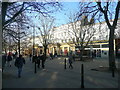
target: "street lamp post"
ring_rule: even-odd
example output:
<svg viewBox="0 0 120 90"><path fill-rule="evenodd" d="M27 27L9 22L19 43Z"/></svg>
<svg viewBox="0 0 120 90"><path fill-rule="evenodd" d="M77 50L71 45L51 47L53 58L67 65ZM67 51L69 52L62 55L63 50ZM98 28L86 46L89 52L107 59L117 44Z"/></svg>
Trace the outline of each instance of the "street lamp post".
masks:
<svg viewBox="0 0 120 90"><path fill-rule="evenodd" d="M36 66L36 60L35 59L37 58L34 58L35 56L35 47L34 49L35 45L35 26L33 26L33 56L34 61L35 65L34 66L34 73L37 73Z"/></svg>
<svg viewBox="0 0 120 90"><path fill-rule="evenodd" d="M35 48L34 50L35 42L35 27L33 27L33 57L35 54L34 55L35 52Z"/></svg>
<svg viewBox="0 0 120 90"><path fill-rule="evenodd" d="M18 53L20 56L20 26L18 24Z"/></svg>

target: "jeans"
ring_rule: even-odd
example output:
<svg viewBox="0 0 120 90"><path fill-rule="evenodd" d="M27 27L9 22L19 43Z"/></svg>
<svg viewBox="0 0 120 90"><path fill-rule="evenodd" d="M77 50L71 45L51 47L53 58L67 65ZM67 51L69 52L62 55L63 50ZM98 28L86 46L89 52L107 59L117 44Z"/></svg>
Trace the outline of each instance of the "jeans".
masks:
<svg viewBox="0 0 120 90"><path fill-rule="evenodd" d="M45 62L46 61L42 61L42 67L44 70L45 66L45 64L44 66Z"/></svg>
<svg viewBox="0 0 120 90"><path fill-rule="evenodd" d="M32 59L32 57L30 57L30 62Z"/></svg>
<svg viewBox="0 0 120 90"><path fill-rule="evenodd" d="M69 63L69 68L73 69L72 63Z"/></svg>
<svg viewBox="0 0 120 90"><path fill-rule="evenodd" d="M21 77L22 67L18 67L18 77Z"/></svg>
<svg viewBox="0 0 120 90"><path fill-rule="evenodd" d="M7 61L7 66L11 66L11 61Z"/></svg>

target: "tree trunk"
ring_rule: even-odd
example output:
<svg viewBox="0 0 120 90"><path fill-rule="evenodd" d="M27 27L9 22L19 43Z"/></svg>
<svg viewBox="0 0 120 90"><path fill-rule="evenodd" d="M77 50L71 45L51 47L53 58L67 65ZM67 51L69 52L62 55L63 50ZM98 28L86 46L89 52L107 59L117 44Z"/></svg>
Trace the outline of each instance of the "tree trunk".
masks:
<svg viewBox="0 0 120 90"><path fill-rule="evenodd" d="M80 60L83 61L83 51L81 51L80 54Z"/></svg>
<svg viewBox="0 0 120 90"><path fill-rule="evenodd" d="M80 52L80 60L83 61L83 56L84 48L82 48Z"/></svg>
<svg viewBox="0 0 120 90"><path fill-rule="evenodd" d="M109 42L109 67L110 71L111 69L116 67L115 63L115 59L114 48L114 32L115 28L111 27L110 28Z"/></svg>
<svg viewBox="0 0 120 90"><path fill-rule="evenodd" d="M47 51L47 46L44 46L44 53L46 58L47 53L46 49Z"/></svg>

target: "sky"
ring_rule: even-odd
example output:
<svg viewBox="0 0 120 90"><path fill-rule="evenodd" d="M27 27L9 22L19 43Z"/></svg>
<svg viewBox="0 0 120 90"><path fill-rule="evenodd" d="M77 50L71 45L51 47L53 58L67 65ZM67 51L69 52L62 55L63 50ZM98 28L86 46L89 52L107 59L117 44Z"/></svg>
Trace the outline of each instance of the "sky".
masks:
<svg viewBox="0 0 120 90"><path fill-rule="evenodd" d="M59 26L63 24L66 24L68 19L69 13L71 12L75 13L74 12L78 11L78 7L79 3L77 2L62 2L63 8L64 9L55 13L53 13L53 15L56 19L56 23L55 21L57 27L58 26Z"/></svg>
<svg viewBox="0 0 120 90"><path fill-rule="evenodd" d="M68 16L70 12L73 12L78 11L78 6L79 2L61 2L63 6L62 5L62 10L60 10L50 14L52 16L55 18L54 26L56 27L60 26L64 24L67 24L68 20L67 22L68 18ZM35 15L34 12L32 17L32 14L30 15L29 15L32 20L31 25L33 23L34 25L34 22L36 26L38 25L39 27L40 22L38 20L40 19L36 18L33 17ZM37 31L36 34L36 35L40 34L37 32L39 32L36 27L36 31ZM32 30L29 31L32 33ZM30 29L32 29L31 27Z"/></svg>
<svg viewBox="0 0 120 90"><path fill-rule="evenodd" d="M79 8L79 2L61 2L63 6L62 5L62 10L55 12L49 15L56 17L54 18L56 19L55 22L54 26L56 27L60 26L64 24L67 24L68 22L68 17L70 13L71 11L71 13L78 12ZM35 21L36 25L40 25L39 24L38 20L36 20L32 17L33 19L33 23ZM110 8L112 9L116 8L114 7ZM102 18L103 20L101 21L104 21L104 18ZM34 13L33 12L33 14L34 14Z"/></svg>
<svg viewBox="0 0 120 90"><path fill-rule="evenodd" d="M71 11L71 13L77 12L79 9L78 10L79 2L61 2L62 5L62 10L59 10L53 13L50 13L51 16L53 16L55 18L55 23L54 23L55 25L53 25L57 27L57 26L59 26L64 24L67 24L68 21L68 17ZM38 19L34 18L33 16L36 14L33 13L33 16L31 16L32 14L28 16L31 16L32 19L33 19L33 22L38 23Z"/></svg>
<svg viewBox="0 0 120 90"><path fill-rule="evenodd" d="M64 6L62 6L62 10L58 11L55 12L50 14L52 16L56 19L55 21L55 25L56 27L61 25L69 23L68 22L68 17L70 13L75 13L79 11L79 2L62 2L60 3ZM114 9L116 7L112 6L111 9ZM105 18L100 18L103 19L102 21L104 21L104 19ZM95 3L94 3L92 4L97 4Z"/></svg>
<svg viewBox="0 0 120 90"><path fill-rule="evenodd" d="M54 13L53 15L56 19L56 23L55 21L56 26L59 26L63 24L67 24L68 20L68 15L69 17L70 12L73 13L75 13L79 11L79 2L62 2L63 8L63 10L59 12ZM111 4L114 5L110 7L111 11L114 10L115 10L116 4L117 3ZM105 21L104 16L103 18L102 16L101 21ZM114 14L112 14L112 20L114 18ZM94 5L96 5L96 3L91 4ZM97 19L96 22L98 23ZM110 17L110 16L109 15L109 17Z"/></svg>

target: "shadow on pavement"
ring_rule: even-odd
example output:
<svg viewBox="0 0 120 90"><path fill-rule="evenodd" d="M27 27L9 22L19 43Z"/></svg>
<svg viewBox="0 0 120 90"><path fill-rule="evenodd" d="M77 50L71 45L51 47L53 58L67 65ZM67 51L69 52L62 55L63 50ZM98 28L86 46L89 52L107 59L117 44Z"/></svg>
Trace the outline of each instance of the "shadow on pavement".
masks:
<svg viewBox="0 0 120 90"><path fill-rule="evenodd" d="M2 76L3 79L14 79L19 78L17 76L9 73L3 73Z"/></svg>
<svg viewBox="0 0 120 90"><path fill-rule="evenodd" d="M94 68L90 70L97 71L103 72L107 72L111 73L111 69L110 71L109 67L97 67L99 68ZM117 68L116 70L115 68L115 72L119 72L120 70L120 69Z"/></svg>

